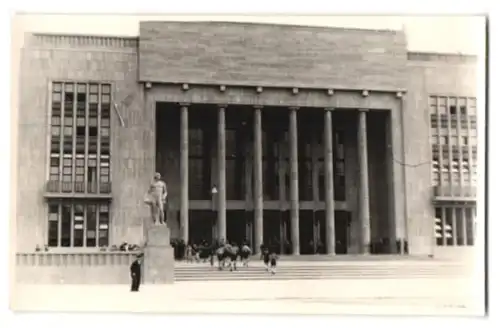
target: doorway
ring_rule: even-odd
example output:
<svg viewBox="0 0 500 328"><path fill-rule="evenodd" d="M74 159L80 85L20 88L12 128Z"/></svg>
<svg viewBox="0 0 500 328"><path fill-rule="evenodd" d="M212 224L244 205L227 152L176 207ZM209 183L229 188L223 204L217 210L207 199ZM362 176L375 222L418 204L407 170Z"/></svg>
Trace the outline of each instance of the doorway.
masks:
<svg viewBox="0 0 500 328"><path fill-rule="evenodd" d="M215 237L214 233L214 229L215 219L214 211L206 210L189 210L189 243L194 244L201 244L204 242L211 244Z"/></svg>
<svg viewBox="0 0 500 328"><path fill-rule="evenodd" d="M300 254L314 254L314 212L311 210L300 210L299 213L299 230L300 250Z"/></svg>
<svg viewBox="0 0 500 328"><path fill-rule="evenodd" d="M335 235L336 245L335 250L336 254L347 254L348 250L349 241L350 227L351 217L350 212L344 211L335 211Z"/></svg>
<svg viewBox="0 0 500 328"><path fill-rule="evenodd" d="M227 241L231 243L235 243L240 245L244 242L248 242L248 212L241 210L228 210L226 213L226 233Z"/></svg>
<svg viewBox="0 0 500 328"><path fill-rule="evenodd" d="M282 234L281 231L281 212L277 210L264 210L263 215L263 242L265 246L277 248L276 251L282 248L281 247ZM256 247L260 247L260 245L256 245Z"/></svg>

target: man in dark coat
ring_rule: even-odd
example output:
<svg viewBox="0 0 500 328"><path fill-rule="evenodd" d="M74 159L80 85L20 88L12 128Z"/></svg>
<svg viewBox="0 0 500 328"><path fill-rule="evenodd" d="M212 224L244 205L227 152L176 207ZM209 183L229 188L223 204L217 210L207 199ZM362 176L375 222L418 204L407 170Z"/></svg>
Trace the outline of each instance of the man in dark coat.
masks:
<svg viewBox="0 0 500 328"><path fill-rule="evenodd" d="M141 281L141 267L143 258L143 254L139 254L130 267L131 280L131 291L134 292L138 292Z"/></svg>

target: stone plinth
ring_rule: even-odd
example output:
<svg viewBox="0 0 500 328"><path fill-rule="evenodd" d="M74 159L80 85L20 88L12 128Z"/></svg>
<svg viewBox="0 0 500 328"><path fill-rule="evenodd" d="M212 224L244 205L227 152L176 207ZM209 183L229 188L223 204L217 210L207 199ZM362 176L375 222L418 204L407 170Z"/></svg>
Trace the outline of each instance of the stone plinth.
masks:
<svg viewBox="0 0 500 328"><path fill-rule="evenodd" d="M150 226L147 230L146 246L144 252L144 284L169 284L174 282L174 262L173 249L170 244L170 229L162 224L161 226Z"/></svg>

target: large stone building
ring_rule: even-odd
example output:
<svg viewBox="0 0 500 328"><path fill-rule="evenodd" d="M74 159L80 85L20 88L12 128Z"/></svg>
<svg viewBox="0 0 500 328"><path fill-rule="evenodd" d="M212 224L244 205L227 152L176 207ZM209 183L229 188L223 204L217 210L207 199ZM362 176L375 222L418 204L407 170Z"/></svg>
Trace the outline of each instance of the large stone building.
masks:
<svg viewBox="0 0 500 328"><path fill-rule="evenodd" d="M477 152L476 61L472 56L408 52L404 31L350 29L219 22L142 22L138 38L34 34L27 35L22 53L18 139L17 252L29 252L44 244L52 248L98 248L124 242L141 244L143 236L143 223L150 213L142 201L155 171L160 172L169 186L168 222L172 237L197 242L221 237L236 242L248 239L256 250L262 242L277 241L283 250L296 254L310 252L312 245L329 254L368 254L371 243L387 240L392 252L398 252L396 245L404 241L410 254L431 254L438 246L461 250L474 244L475 193ZM450 225L449 235L435 234L435 221L445 232Z"/></svg>

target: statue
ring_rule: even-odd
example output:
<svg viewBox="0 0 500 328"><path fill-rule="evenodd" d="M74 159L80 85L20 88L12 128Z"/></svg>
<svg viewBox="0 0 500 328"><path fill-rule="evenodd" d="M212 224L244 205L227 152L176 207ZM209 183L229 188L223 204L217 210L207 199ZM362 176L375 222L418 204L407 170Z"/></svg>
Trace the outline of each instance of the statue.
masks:
<svg viewBox="0 0 500 328"><path fill-rule="evenodd" d="M149 205L151 210L151 217L155 225L166 224L166 220L164 210L167 199L168 192L167 191L167 186L165 182L161 180L161 173L155 173L153 181L145 198L145 203Z"/></svg>

